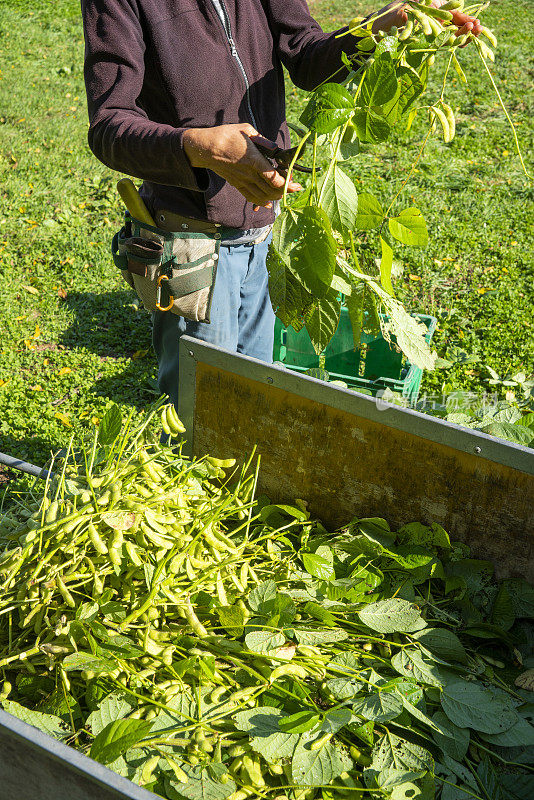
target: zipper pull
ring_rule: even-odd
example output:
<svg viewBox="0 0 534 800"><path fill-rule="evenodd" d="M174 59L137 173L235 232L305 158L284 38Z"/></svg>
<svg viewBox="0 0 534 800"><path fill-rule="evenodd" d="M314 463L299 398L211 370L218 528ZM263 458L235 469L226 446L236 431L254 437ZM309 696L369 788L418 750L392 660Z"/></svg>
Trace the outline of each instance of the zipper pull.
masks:
<svg viewBox="0 0 534 800"><path fill-rule="evenodd" d="M230 46L232 56L235 57L237 56L237 51L233 38L229 37L228 39Z"/></svg>

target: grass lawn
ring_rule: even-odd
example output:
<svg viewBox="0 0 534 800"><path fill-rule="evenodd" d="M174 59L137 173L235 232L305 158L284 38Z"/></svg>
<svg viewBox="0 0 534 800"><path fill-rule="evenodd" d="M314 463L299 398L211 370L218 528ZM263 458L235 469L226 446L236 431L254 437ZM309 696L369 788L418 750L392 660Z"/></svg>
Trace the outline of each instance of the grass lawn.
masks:
<svg viewBox="0 0 534 800"><path fill-rule="evenodd" d="M80 429L97 421L111 402L141 408L157 396L155 358L150 348L150 320L113 266L109 252L111 234L120 226L121 208L113 185L119 176L95 161L86 144L87 121L83 81L83 46L78 0L58 0L54 3L0 0L0 243L0 450L39 464ZM532 184L522 174L509 127L476 54L464 50L461 59L470 82L466 89L454 77L448 99L457 114L457 137L449 146L435 136L395 207L416 204L427 218L432 241L427 248L397 253L405 262L405 275L397 282L399 293L411 308L440 318L435 344L441 357L453 356L457 347L481 360L425 376L424 391L464 389L482 394L486 389L486 363L500 374L534 373L533 296ZM496 0L484 17L501 39L494 72L525 153L532 152L531 46L534 23L534 7L524 0ZM359 158L350 169L358 184L387 202L393 197L412 161L424 131L424 120L417 120L410 132ZM337 28L369 4L332 0L313 4L313 11L326 28ZM305 103L304 94L288 86L289 117L296 120Z"/></svg>

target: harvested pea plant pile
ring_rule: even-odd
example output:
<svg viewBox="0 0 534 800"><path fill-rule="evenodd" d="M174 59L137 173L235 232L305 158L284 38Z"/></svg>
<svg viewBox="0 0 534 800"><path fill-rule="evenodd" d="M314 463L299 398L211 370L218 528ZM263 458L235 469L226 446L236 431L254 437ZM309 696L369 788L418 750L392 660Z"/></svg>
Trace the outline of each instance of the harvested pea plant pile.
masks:
<svg viewBox="0 0 534 800"><path fill-rule="evenodd" d="M254 494L257 472L210 458L190 460L152 435L153 413L138 424L122 420L115 406L107 413L91 446L66 456L54 477L37 483L0 517L3 554L0 559L0 661L3 708L169 800L244 800L248 798L366 798L468 800L531 800L534 795L534 625L534 589L518 578L495 584L490 563L471 559L465 546L451 541L439 525L408 524L393 533L383 519L358 519L333 535L309 517L304 502L279 507ZM182 426L168 406L163 411L164 428L178 434Z"/></svg>

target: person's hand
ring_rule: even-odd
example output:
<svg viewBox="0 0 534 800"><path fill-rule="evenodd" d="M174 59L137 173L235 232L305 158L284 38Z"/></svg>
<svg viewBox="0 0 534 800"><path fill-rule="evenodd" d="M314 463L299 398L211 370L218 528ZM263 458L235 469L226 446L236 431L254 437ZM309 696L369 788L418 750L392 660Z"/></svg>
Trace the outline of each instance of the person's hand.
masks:
<svg viewBox="0 0 534 800"><path fill-rule="evenodd" d="M271 209L273 201L282 198L285 180L272 165L257 149L249 137L259 134L249 123L239 123L206 128L190 128L183 135L183 146L192 166L206 168L214 172L240 191L247 201L252 202L256 210L261 206ZM289 181L288 192L294 192L303 189L297 182Z"/></svg>
<svg viewBox="0 0 534 800"><path fill-rule="evenodd" d="M405 26L408 18L406 10L407 6L403 3L397 0L384 7L381 11L377 12L379 18L374 21L372 28L374 34L380 31L388 32L391 27L395 26L399 28ZM457 10L451 10L452 18L451 24L456 27L455 35L459 36L470 32L477 37L481 30L481 24L479 20ZM447 2L447 0L432 0L431 5L435 8L439 8ZM420 9L424 12L424 6Z"/></svg>

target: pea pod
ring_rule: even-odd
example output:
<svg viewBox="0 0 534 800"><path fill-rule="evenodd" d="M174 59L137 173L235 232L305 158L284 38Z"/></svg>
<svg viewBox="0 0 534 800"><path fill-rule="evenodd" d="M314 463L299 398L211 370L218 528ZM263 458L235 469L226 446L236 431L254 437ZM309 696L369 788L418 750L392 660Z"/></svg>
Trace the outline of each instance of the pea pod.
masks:
<svg viewBox="0 0 534 800"><path fill-rule="evenodd" d="M423 13L438 20L448 21L452 21L453 15L450 10L443 9L443 7L437 8L429 5L425 5Z"/></svg>
<svg viewBox="0 0 534 800"><path fill-rule="evenodd" d="M451 133L448 120L446 114L442 109L438 107L433 106L429 109L436 119L438 119L442 127L444 140L447 144L451 139Z"/></svg>
<svg viewBox="0 0 534 800"><path fill-rule="evenodd" d="M497 39L492 31L486 27L482 26L480 32L483 35L488 39L493 48L497 48Z"/></svg>
<svg viewBox="0 0 534 800"><path fill-rule="evenodd" d="M173 405L168 406L167 419L169 426L173 434L180 434L186 431L185 427L179 418Z"/></svg>
<svg viewBox="0 0 534 800"><path fill-rule="evenodd" d="M89 538L94 548L98 554L103 555L108 553L108 548L107 546L100 536L96 528L92 522L90 522L88 528L88 532Z"/></svg>
<svg viewBox="0 0 534 800"><path fill-rule="evenodd" d="M412 34L413 30L413 20L409 19L404 27L401 31L398 36L399 41L405 41L409 39Z"/></svg>
<svg viewBox="0 0 534 800"><path fill-rule="evenodd" d="M308 671L299 664L284 664L277 667L272 671L270 678L270 683L274 683L278 679L286 677L304 679L308 677Z"/></svg>

